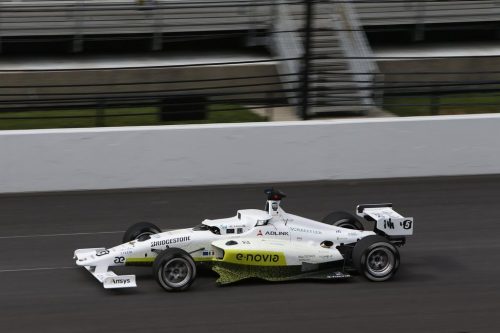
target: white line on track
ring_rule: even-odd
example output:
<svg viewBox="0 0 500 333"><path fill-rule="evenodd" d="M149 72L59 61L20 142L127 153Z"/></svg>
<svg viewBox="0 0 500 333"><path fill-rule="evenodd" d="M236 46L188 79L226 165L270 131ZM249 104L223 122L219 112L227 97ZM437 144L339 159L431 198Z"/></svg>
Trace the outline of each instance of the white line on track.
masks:
<svg viewBox="0 0 500 333"><path fill-rule="evenodd" d="M6 269L0 270L0 273L15 272L35 271L53 270L72 269L76 269L80 267L75 266L71 267L69 266L65 266L63 267L43 267L33 268L13 269Z"/></svg>
<svg viewBox="0 0 500 333"><path fill-rule="evenodd" d="M26 238L49 237L68 236L92 235L105 234L111 234L122 233L125 231L106 231L104 232L92 232L70 233L48 234L23 235L5 236L0 236L0 239L7 239Z"/></svg>

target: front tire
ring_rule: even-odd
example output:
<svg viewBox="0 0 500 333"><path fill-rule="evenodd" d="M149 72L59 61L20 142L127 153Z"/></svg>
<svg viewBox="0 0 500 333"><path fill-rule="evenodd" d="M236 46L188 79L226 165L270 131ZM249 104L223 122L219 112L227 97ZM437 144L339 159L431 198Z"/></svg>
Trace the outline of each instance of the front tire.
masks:
<svg viewBox="0 0 500 333"><path fill-rule="evenodd" d="M162 288L168 291L183 291L189 288L195 279L196 277L196 266L194 261L190 255L182 249L176 248L168 248L160 253L156 258L153 264L153 275Z"/></svg>
<svg viewBox="0 0 500 333"><path fill-rule="evenodd" d="M337 211L328 215L322 219L322 222L331 225L348 229L358 230L362 231L364 228L361 222L353 215L349 213L342 211Z"/></svg>
<svg viewBox="0 0 500 333"><path fill-rule="evenodd" d="M147 222L139 222L129 227L124 234L122 239L122 243L126 243L133 240L137 240L142 241L148 239L153 234L161 233L161 229L154 224Z"/></svg>
<svg viewBox="0 0 500 333"><path fill-rule="evenodd" d="M352 257L354 266L359 272L361 274L371 281L378 282L386 281L394 276L400 264L400 259L399 252L395 246L388 242L386 238L378 235L372 235L364 238L357 242L353 250Z"/></svg>

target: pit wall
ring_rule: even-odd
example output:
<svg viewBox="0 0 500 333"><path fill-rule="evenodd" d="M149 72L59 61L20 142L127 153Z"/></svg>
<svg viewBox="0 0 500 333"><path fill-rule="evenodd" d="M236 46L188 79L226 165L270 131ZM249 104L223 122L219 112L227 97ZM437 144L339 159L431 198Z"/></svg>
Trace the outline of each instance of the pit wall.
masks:
<svg viewBox="0 0 500 333"><path fill-rule="evenodd" d="M301 181L459 175L500 174L500 115L473 115L469 116L455 116L290 122L107 128L0 131L0 193L24 192L183 186L223 184L266 183Z"/></svg>

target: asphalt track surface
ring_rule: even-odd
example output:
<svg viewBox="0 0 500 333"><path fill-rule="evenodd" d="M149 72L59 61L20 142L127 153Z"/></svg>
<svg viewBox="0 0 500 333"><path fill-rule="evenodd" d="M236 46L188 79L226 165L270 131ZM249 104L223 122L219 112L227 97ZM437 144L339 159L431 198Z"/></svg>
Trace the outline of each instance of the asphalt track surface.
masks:
<svg viewBox="0 0 500 333"><path fill-rule="evenodd" d="M263 186L250 186L146 190L111 192L64 193L0 196L0 332L247 332L251 331L288 332L451 332L500 332L500 221L498 212L500 197L500 176L474 177L287 184L278 184L289 196L282 204L285 210L318 220L333 210L353 210L356 203L393 202L396 210L415 219L415 234L401 250L402 264L397 276L388 283L371 283L358 276L346 282L314 282L268 283L253 281L226 287L216 287L214 274L202 274L187 293L169 293L162 291L151 276L149 268L129 268L125 271L137 273L139 288L107 291L84 269L75 268L71 253L77 248L117 245L126 226L141 220L153 221L165 229L195 225L203 219L232 216L238 208L260 208L264 203Z"/></svg>

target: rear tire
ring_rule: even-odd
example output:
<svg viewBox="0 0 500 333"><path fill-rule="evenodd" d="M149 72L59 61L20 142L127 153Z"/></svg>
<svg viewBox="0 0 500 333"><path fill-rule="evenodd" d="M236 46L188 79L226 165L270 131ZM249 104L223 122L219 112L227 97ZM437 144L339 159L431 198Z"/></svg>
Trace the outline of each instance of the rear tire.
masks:
<svg viewBox="0 0 500 333"><path fill-rule="evenodd" d="M331 225L348 229L359 230L364 230L362 223L353 215L349 213L342 211L337 211L328 215L322 219L322 222Z"/></svg>
<svg viewBox="0 0 500 333"><path fill-rule="evenodd" d="M195 279L196 277L196 266L194 261L190 255L184 250L177 248L169 248L159 253L153 264L153 274L156 280L164 290L169 291L183 291L189 288Z"/></svg>
<svg viewBox="0 0 500 333"><path fill-rule="evenodd" d="M364 238L357 242L352 253L352 258L353 264L360 274L364 275L368 279L375 282L385 281L393 277L400 265L400 259L399 252L395 246L388 242L386 238L378 235L372 235Z"/></svg>
<svg viewBox="0 0 500 333"><path fill-rule="evenodd" d="M157 226L151 223L147 222L139 222L129 227L126 231L122 239L122 243L126 243L134 240L138 240L140 241L148 239L153 234L161 233L161 229Z"/></svg>

